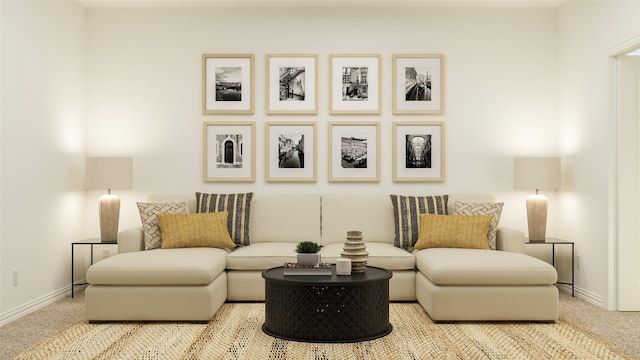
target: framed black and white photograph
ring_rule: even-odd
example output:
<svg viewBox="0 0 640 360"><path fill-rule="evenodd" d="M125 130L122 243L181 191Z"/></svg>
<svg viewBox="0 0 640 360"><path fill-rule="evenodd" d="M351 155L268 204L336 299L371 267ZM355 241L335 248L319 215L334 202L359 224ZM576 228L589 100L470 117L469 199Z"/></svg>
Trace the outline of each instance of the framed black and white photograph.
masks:
<svg viewBox="0 0 640 360"><path fill-rule="evenodd" d="M377 54L368 54L364 55L330 55L330 114L380 114L381 110L381 70L380 66L381 60L381 56Z"/></svg>
<svg viewBox="0 0 640 360"><path fill-rule="evenodd" d="M202 54L203 78L203 94L202 105L204 114L254 114L254 54L229 55L225 54Z"/></svg>
<svg viewBox="0 0 640 360"><path fill-rule="evenodd" d="M266 181L305 182L315 182L317 178L316 172L317 164L317 141L316 122L267 122L265 131L266 157L266 162L265 166L266 174Z"/></svg>
<svg viewBox="0 0 640 360"><path fill-rule="evenodd" d="M444 122L393 122L393 142L392 146L393 150L393 181L433 182L444 181L445 159L444 148Z"/></svg>
<svg viewBox="0 0 640 360"><path fill-rule="evenodd" d="M244 181L251 182L255 181L255 122L216 122L204 122L204 143L203 147L204 181L209 182L224 181L235 182Z"/></svg>
<svg viewBox="0 0 640 360"><path fill-rule="evenodd" d="M379 122L330 122L328 131L329 135L328 148L329 146L329 174L328 178L330 182L342 182L346 181L363 182L376 182L380 180Z"/></svg>
<svg viewBox="0 0 640 360"><path fill-rule="evenodd" d="M267 97L266 110L267 114L317 114L317 55L307 54L300 55L266 55L266 70Z"/></svg>
<svg viewBox="0 0 640 360"><path fill-rule="evenodd" d="M444 114L444 55L440 54L432 55L405 55L395 54L392 56L393 70L393 83L392 87L393 99L393 114Z"/></svg>

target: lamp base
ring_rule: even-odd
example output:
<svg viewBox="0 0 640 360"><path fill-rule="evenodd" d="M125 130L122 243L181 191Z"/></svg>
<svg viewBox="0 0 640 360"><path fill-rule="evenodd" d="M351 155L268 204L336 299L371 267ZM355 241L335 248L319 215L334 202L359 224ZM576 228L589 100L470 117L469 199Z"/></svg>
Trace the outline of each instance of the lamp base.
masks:
<svg viewBox="0 0 640 360"><path fill-rule="evenodd" d="M533 194L528 197L526 201L528 226L529 241L534 242L545 242L546 238L546 225L548 205L548 200L544 195L538 194Z"/></svg>
<svg viewBox="0 0 640 360"><path fill-rule="evenodd" d="M100 226L101 242L117 242L119 220L120 200L116 195L107 194L99 197L99 210Z"/></svg>

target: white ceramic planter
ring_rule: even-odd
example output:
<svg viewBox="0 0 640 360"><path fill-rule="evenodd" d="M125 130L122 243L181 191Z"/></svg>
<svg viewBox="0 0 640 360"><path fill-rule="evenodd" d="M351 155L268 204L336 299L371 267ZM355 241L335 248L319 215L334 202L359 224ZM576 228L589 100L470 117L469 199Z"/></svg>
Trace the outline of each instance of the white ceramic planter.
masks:
<svg viewBox="0 0 640 360"><path fill-rule="evenodd" d="M321 257L319 253L298 253L297 256L297 260L298 264L303 265L316 266L320 264L320 261Z"/></svg>

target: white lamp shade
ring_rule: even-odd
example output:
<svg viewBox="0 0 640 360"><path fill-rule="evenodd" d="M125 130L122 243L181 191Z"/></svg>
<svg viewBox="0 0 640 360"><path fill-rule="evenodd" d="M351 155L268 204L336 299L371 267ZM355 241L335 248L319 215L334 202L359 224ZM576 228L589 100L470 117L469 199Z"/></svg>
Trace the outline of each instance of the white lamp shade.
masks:
<svg viewBox="0 0 640 360"><path fill-rule="evenodd" d="M554 157L538 157L534 158L514 158L514 188L519 189L542 189L555 190L560 188L561 182L561 162L560 158Z"/></svg>
<svg viewBox="0 0 640 360"><path fill-rule="evenodd" d="M132 158L118 157L88 157L86 160L86 168L85 187L88 189L132 189Z"/></svg>

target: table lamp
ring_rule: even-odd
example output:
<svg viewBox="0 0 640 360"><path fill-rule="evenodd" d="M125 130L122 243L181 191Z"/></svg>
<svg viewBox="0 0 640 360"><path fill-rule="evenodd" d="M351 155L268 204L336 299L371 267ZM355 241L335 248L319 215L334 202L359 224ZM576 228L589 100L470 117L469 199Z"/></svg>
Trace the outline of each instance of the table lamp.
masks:
<svg viewBox="0 0 640 360"><path fill-rule="evenodd" d="M541 189L556 190L560 187L561 167L561 162L560 158L554 157L538 157L534 158L514 158L514 188L519 189L535 189L535 194L530 195L526 201L529 241L536 242L544 242L546 238L546 228L548 201L546 197L538 192Z"/></svg>
<svg viewBox="0 0 640 360"><path fill-rule="evenodd" d="M132 189L132 158L116 157L88 157L86 160L86 172L85 185L86 189L107 189L108 193L99 197L99 211L101 242L117 242L119 220L120 200L117 196L111 193L111 189Z"/></svg>

